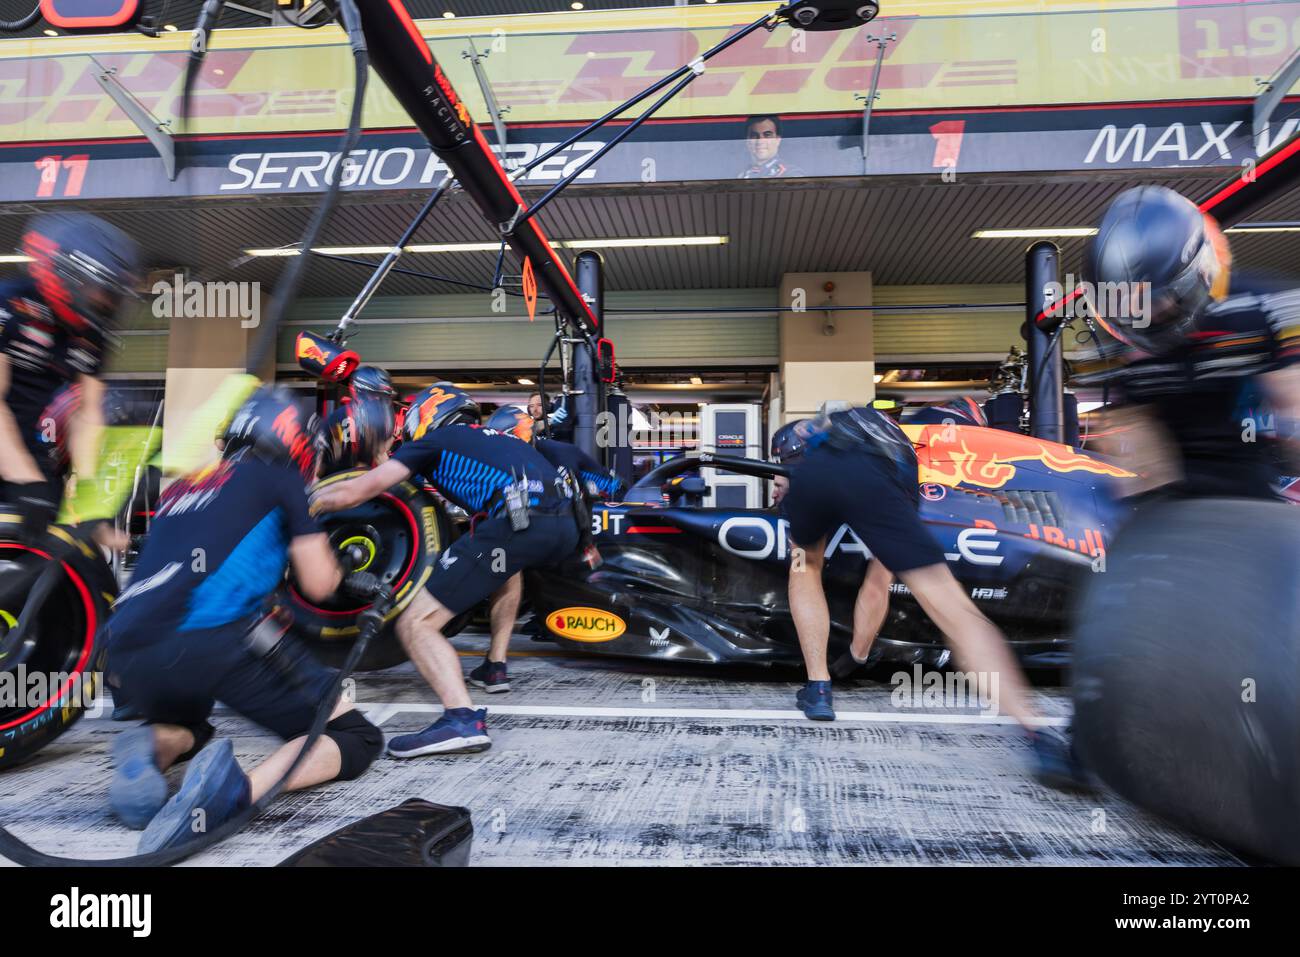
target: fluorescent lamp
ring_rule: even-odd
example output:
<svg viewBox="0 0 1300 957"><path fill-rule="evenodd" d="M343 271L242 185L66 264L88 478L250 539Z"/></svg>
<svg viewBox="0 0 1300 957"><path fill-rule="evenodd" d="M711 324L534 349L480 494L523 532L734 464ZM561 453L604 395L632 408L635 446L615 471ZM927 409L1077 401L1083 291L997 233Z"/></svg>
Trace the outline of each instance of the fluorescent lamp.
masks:
<svg viewBox="0 0 1300 957"><path fill-rule="evenodd" d="M24 255L16 254L11 255L0 255L0 263L24 263L33 261L32 258Z"/></svg>
<svg viewBox="0 0 1300 957"><path fill-rule="evenodd" d="M516 380L518 384L529 386L531 386L535 384L533 380L526 378L521 377Z"/></svg>
<svg viewBox="0 0 1300 957"><path fill-rule="evenodd" d="M724 245L729 242L729 236L684 236L680 237L649 237L605 238L554 241L550 244L555 248L578 249ZM462 242L458 243L415 244L404 247L404 252L413 254L498 251L500 242ZM386 255L393 247L380 245L358 245L354 246L314 247L315 252L328 255ZM286 257L298 255L300 251L296 246L245 249L243 254L254 257Z"/></svg>
<svg viewBox="0 0 1300 957"><path fill-rule="evenodd" d="M982 229L974 232L971 238L984 239L1021 239L1089 237L1097 234L1097 229L1093 227L1044 227L1036 228Z"/></svg>
<svg viewBox="0 0 1300 957"><path fill-rule="evenodd" d="M1242 224L1227 228L1225 233L1240 233L1244 234L1263 233L1285 233L1300 232L1300 224L1282 223L1267 223L1258 225Z"/></svg>
<svg viewBox="0 0 1300 957"><path fill-rule="evenodd" d="M691 385L698 386L703 385L703 381L701 377L696 376L692 376L689 381Z"/></svg>

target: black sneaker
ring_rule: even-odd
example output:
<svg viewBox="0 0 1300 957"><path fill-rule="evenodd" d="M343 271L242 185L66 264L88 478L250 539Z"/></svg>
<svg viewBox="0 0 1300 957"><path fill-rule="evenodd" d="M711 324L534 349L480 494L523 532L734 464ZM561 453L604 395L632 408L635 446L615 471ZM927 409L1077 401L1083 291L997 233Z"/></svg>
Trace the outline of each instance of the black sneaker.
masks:
<svg viewBox="0 0 1300 957"><path fill-rule="evenodd" d="M1034 776L1044 786L1058 790L1077 793L1089 793L1097 790L1090 775L1079 759L1070 737L1064 733L1052 728L1042 728L1029 733L1030 743L1034 753Z"/></svg>
<svg viewBox="0 0 1300 957"><path fill-rule="evenodd" d="M469 680L472 685L483 689L488 693L495 693L508 692L510 688L507 670L507 664L503 662L494 662L485 658L482 664L470 672Z"/></svg>

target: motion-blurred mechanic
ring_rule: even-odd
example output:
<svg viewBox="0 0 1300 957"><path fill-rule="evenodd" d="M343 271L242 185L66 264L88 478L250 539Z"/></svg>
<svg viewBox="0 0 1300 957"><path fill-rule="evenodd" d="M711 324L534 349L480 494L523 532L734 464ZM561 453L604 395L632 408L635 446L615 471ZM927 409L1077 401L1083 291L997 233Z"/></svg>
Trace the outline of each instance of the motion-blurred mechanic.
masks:
<svg viewBox="0 0 1300 957"><path fill-rule="evenodd" d="M1146 309L1122 308L1106 313L1111 296L1095 296L1099 319L1125 347L1121 365L1111 376L1120 393L1119 428L1124 440L1111 450L1146 478L1143 495L1277 498L1280 476L1300 472L1300 289L1228 295L1231 251L1217 224L1186 198L1166 187L1146 186L1125 191L1109 207L1086 253L1085 278L1093 287L1132 290L1128 303L1145 301ZM1242 414L1256 395L1271 410L1277 441L1271 442L1250 427Z"/></svg>
<svg viewBox="0 0 1300 957"><path fill-rule="evenodd" d="M422 475L446 499L474 516L470 531L454 541L439 558L425 586L398 619L397 632L405 650L444 705L444 715L421 732L393 737L387 748L396 758L462 751L480 751L490 747L485 710L473 708L456 652L442 631L453 618L501 590L516 574L530 567L559 563L577 548L578 530L565 484L553 466L530 446L476 426L480 411L468 394L449 383L438 383L414 399L405 421L405 442L386 463L361 476L322 488L311 504L315 513L344 510L365 502L412 475ZM494 609L494 629L506 611Z"/></svg>
<svg viewBox="0 0 1300 957"><path fill-rule="evenodd" d="M71 464L72 474L93 475L103 423L103 386L98 378L107 340L124 300L133 295L140 268L140 250L126 234L96 217L81 213L44 215L31 220L22 237L22 252L30 258L26 278L0 286L0 500L12 503L22 515L24 538L33 543L56 518L64 494L65 466ZM64 421L71 435L48 435L50 426L61 433Z"/></svg>
<svg viewBox="0 0 1300 957"><path fill-rule="evenodd" d="M115 772L108 799L113 812L130 827L145 828L139 851L146 853L192 840L194 812L202 810L209 831L263 797L296 759L319 707L333 690L337 674L297 647L263 611L267 597L278 588L290 564L301 593L318 602L332 596L344 577L324 532L309 514L306 487L316 477L319 438L286 392L264 387L239 409L226 430L221 461L172 484L161 498L136 570L105 629L110 653L111 682L125 694L147 723L117 735L113 749ZM360 775L382 751L383 734L345 700L338 700L322 737L287 784L288 791ZM247 774L237 765L229 739L214 742L209 716L217 700L286 741ZM192 757L179 791L168 801L164 770Z"/></svg>
<svg viewBox="0 0 1300 957"><path fill-rule="evenodd" d="M542 438L536 431L536 422L530 414L514 406L504 406L492 414L485 424L485 429L510 436L532 445L563 476L572 479L574 495L581 495L588 516L593 503L613 497L622 490L622 482L576 446L559 440ZM507 663L509 641L514 631L523 590L523 576L519 572L491 597L491 644L483 662L469 673L470 683L490 693L506 692L510 688ZM586 523L580 520L580 538L591 537Z"/></svg>
<svg viewBox="0 0 1300 957"><path fill-rule="evenodd" d="M887 414L871 408L851 408L800 423L794 430L806 447L790 478L790 487L782 502L793 544L789 589L789 601L809 679L795 700L805 715L814 720L834 720L831 685L826 659L830 617L822 580L827 536L842 524L849 526L875 557L864 579L876 574L897 576L948 640L962 669L997 676L995 707L1022 723L1033 747L1040 781L1059 787L1079 787L1084 780L1065 740L1054 733L1035 730L1027 683L998 628L981 613L949 569L943 551L920 520L916 452L904 432ZM864 622L863 634L873 630Z"/></svg>

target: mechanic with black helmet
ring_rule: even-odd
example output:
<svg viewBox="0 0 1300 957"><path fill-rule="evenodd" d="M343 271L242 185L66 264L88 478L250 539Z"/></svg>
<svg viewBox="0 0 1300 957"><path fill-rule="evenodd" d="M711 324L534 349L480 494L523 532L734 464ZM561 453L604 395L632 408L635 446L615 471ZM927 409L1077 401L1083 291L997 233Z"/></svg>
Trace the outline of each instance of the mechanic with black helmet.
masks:
<svg viewBox="0 0 1300 957"><path fill-rule="evenodd" d="M494 412L483 425L485 429L518 439L531 445L564 476L572 478L575 497L580 495L585 506L584 515L590 516L590 507L595 501L614 497L622 488L622 480L612 475L591 457L570 443L540 437L532 414L516 406L503 406ZM489 648L482 663L469 673L469 682L489 693L498 693L510 690L508 671L508 646L513 634L523 593L522 572L513 577L492 596L490 607L491 636ZM590 538L589 523L580 519L580 538Z"/></svg>
<svg viewBox="0 0 1300 957"><path fill-rule="evenodd" d="M194 840L196 813L201 812L205 831L214 829L265 795L297 757L319 707L334 689L336 674L294 644L263 608L291 565L298 588L312 600L325 600L338 588L344 577L325 533L308 512L306 489L317 473L319 435L286 391L263 387L241 406L227 427L221 460L173 483L163 495L130 584L121 594L106 628L112 681L141 713L147 723L119 734L113 745L114 776L109 795L110 808L128 827L143 828L141 854ZM382 751L383 735L344 698L335 702L323 736L286 785L290 791L360 775ZM285 740L283 745L246 774L236 762L229 738L212 742L211 710L218 701ZM192 757L179 790L169 801L163 771Z"/></svg>
<svg viewBox="0 0 1300 957"><path fill-rule="evenodd" d="M389 461L361 476L319 489L312 501L313 514L351 509L415 474L425 477L442 496L474 517L470 531L454 541L441 555L424 587L398 618L397 632L404 649L446 708L441 718L420 732L392 737L387 748L396 758L490 748L485 709L474 710L456 652L442 631L453 618L502 589L516 574L528 568L561 562L577 548L578 530L567 488L557 470L539 453L523 443L477 426L480 411L468 394L449 383L437 383L415 398L405 419L405 441Z"/></svg>
<svg viewBox="0 0 1300 957"><path fill-rule="evenodd" d="M871 552L874 565L899 578L947 639L962 669L989 676L996 708L1021 723L1035 752L1039 780L1056 787L1084 787L1086 779L1066 741L1054 732L1035 729L1036 714L1030 702L1026 680L999 629L981 613L948 567L944 552L919 519L918 461L910 440L890 416L873 408L848 408L799 423L793 431L805 445L782 503L793 548L789 584L789 603L809 678L796 700L800 709L813 720L834 720L827 656L830 617L822 580L827 536L842 524L848 526Z"/></svg>
<svg viewBox="0 0 1300 957"><path fill-rule="evenodd" d="M29 258L27 278L0 286L0 501L9 501L21 513L25 540L33 543L56 518L65 488L59 454L50 455L50 448L66 449L74 472L93 473L103 421L103 386L98 378L108 337L124 300L133 295L141 264L137 245L117 228L90 214L46 214L31 220L23 234L21 251ZM57 421L51 409L56 395L70 383L79 385L75 411L66 417L71 436L48 436L48 423Z"/></svg>
<svg viewBox="0 0 1300 957"><path fill-rule="evenodd" d="M1124 191L1109 207L1086 252L1085 279L1092 287L1092 308L1100 323L1118 340L1123 350L1117 367L1106 373L1119 389L1122 445L1112 448L1146 479L1141 496L1158 495L1276 498L1280 475L1297 473L1300 455L1300 289L1228 294L1231 257L1228 243L1216 223L1189 200L1166 187L1146 186ZM1257 395L1272 413L1276 436L1272 441L1250 429L1243 419L1243 408Z"/></svg>

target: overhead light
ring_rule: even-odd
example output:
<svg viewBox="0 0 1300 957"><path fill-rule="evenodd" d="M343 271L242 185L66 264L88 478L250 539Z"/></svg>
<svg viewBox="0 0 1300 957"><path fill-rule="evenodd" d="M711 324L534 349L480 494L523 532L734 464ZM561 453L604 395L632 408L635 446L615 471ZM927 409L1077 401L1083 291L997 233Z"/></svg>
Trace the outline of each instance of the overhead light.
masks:
<svg viewBox="0 0 1300 957"><path fill-rule="evenodd" d="M642 237L553 241L552 245L564 248L619 248L722 245L729 243L729 236L707 236Z"/></svg>
<svg viewBox="0 0 1300 957"><path fill-rule="evenodd" d="M692 376L689 381L691 385L698 386L703 385L703 381L701 377L696 376Z"/></svg>
<svg viewBox="0 0 1300 957"><path fill-rule="evenodd" d="M1011 239L1087 237L1095 235L1098 230L1094 227L1046 227L1040 228L981 229L974 232L971 238L984 239Z"/></svg>
<svg viewBox="0 0 1300 957"><path fill-rule="evenodd" d="M552 241L551 247L573 249L620 248L723 245L729 242L729 236L686 236L682 237L641 237L584 239ZM414 244L404 247L404 252L417 254L436 253L498 251L500 242L463 242L454 243ZM359 245L355 246L313 247L314 252L326 255L386 255L394 247L381 245ZM289 257L298 255L301 251L295 246L265 248L248 248L243 251L245 255L255 257Z"/></svg>
<svg viewBox="0 0 1300 957"><path fill-rule="evenodd" d="M56 37L60 34L55 30L48 28L42 31L46 36L51 37Z"/></svg>
<svg viewBox="0 0 1300 957"><path fill-rule="evenodd" d="M1251 224L1247 223L1230 227L1223 231L1227 233L1283 233L1300 232L1300 223L1267 223Z"/></svg>
<svg viewBox="0 0 1300 957"><path fill-rule="evenodd" d="M0 263L24 263L33 261L32 258L24 255L17 254L7 255L0 255Z"/></svg>
<svg viewBox="0 0 1300 957"><path fill-rule="evenodd" d="M162 27L163 31L168 32L177 32L178 28L173 24L167 24Z"/></svg>
<svg viewBox="0 0 1300 957"><path fill-rule="evenodd" d="M571 9L576 11L584 9L584 4L579 0L575 0L575 2L571 3Z"/></svg>
<svg viewBox="0 0 1300 957"><path fill-rule="evenodd" d="M449 11L445 11L442 16L447 19L451 19L456 17L456 13Z"/></svg>
<svg viewBox="0 0 1300 957"><path fill-rule="evenodd" d="M535 381L525 377L521 377L516 380L518 384L529 386L535 385Z"/></svg>

